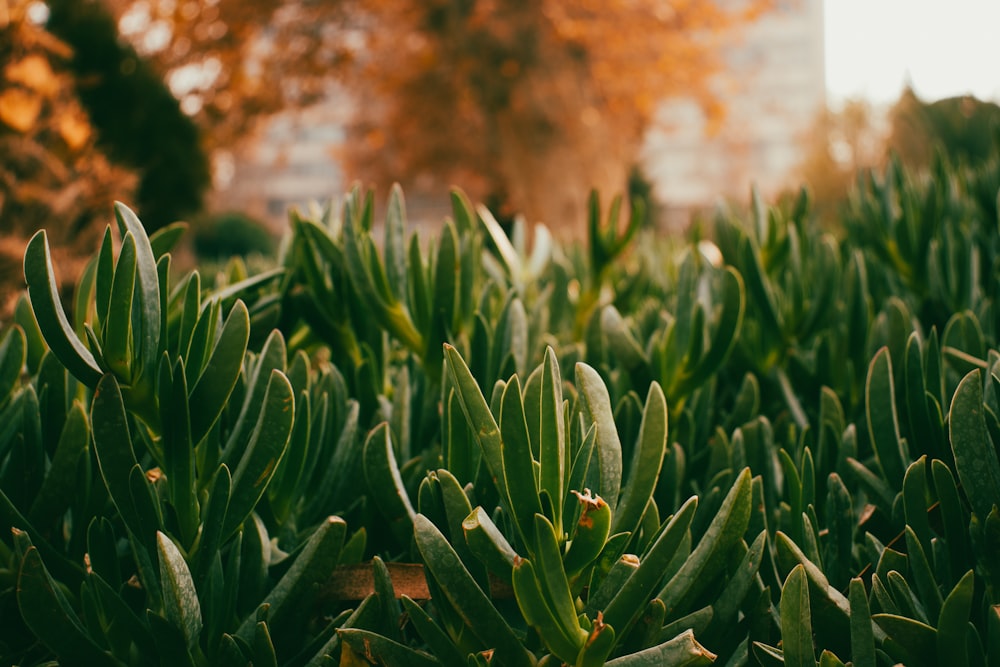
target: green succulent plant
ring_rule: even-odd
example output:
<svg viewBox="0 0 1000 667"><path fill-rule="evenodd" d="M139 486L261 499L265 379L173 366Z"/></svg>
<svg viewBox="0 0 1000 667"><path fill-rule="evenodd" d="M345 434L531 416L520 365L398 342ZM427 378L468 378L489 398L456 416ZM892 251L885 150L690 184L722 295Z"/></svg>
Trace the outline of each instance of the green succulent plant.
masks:
<svg viewBox="0 0 1000 667"><path fill-rule="evenodd" d="M662 243L632 220L619 231L617 200L605 217L592 196L586 247L565 246L537 226L530 251L523 222L506 235L488 211L454 192L451 216L431 238L408 230L401 190L392 190L378 242L372 197L354 189L341 206L294 213L274 269L232 261L210 278L171 270L171 249L185 228L175 224L150 236L122 204L66 308L60 298L45 231L33 238L25 252L26 291L0 335L0 664L433 665L1000 664L1000 354L997 344L996 158L974 169L940 163L919 178L892 165L884 176L865 177L847 205L840 238L813 225L805 193L789 207L768 208L755 196L750 213L719 212L713 229L722 264L681 242Z"/></svg>

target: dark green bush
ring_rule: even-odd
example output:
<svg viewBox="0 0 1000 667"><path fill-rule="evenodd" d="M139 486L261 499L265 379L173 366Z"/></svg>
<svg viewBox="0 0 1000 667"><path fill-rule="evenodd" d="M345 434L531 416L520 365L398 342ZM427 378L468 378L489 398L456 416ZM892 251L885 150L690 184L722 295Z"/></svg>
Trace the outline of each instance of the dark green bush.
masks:
<svg viewBox="0 0 1000 667"><path fill-rule="evenodd" d="M226 259L233 256L245 256L256 254L272 256L276 249L276 240L264 224L238 212L228 212L200 218L192 225L192 242L194 250L199 257L210 260Z"/></svg>
<svg viewBox="0 0 1000 667"><path fill-rule="evenodd" d="M75 78L78 95L97 133L97 145L114 162L135 171L139 178L135 204L149 233L202 211L205 193L212 181L208 155L202 143L202 136L194 120L182 112L180 104L152 63L142 57L119 35L114 14L100 0L48 0L49 16L46 29L67 43L75 52L70 64Z"/></svg>
<svg viewBox="0 0 1000 667"><path fill-rule="evenodd" d="M592 199L586 248L562 247L538 226L530 254L523 225L506 234L488 211L454 194L452 215L433 239L407 235L402 194L393 190L380 242L375 241L371 198L355 191L313 220L294 214L278 267L252 276L236 261L210 285L197 273L171 278L169 252L180 227L147 237L131 210L117 208L121 250L115 259L110 231L80 282L72 321L60 310L44 232L33 239L24 258L29 297L0 341L0 516L13 530L0 546L0 651L7 662L108 664L669 665L723 664L986 665L1000 662L1000 354L997 350L997 224L969 202L995 171L960 172L942 165L931 182L911 181L893 170L856 192L843 241L822 233L810 221L807 196L788 208L767 208L757 199L749 217L720 212L713 232L723 261L717 267L700 248L659 242ZM337 591L369 561L372 583L359 602ZM415 587L400 563L422 563L424 579Z"/></svg>

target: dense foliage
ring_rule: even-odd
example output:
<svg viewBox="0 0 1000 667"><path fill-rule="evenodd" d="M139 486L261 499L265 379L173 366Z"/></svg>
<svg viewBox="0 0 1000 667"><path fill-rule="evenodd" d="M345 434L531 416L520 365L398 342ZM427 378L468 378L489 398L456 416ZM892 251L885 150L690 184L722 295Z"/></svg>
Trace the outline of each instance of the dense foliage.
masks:
<svg viewBox="0 0 1000 667"><path fill-rule="evenodd" d="M917 180L896 167L864 181L845 210L842 240L815 228L804 196L790 209L767 208L758 200L747 217L720 211L710 232L716 244L659 240L639 230L641 212L622 226L616 201L606 213L591 199L588 245L562 248L539 226L530 247L522 224L507 238L488 210L453 195L453 214L434 238L407 237L402 194L394 190L377 243L371 198L352 191L341 208L293 215L278 267L251 275L238 260L215 278L170 273L170 249L183 229L174 225L149 237L129 208L116 207L118 244L111 228L79 283L71 319L60 306L45 232L35 235L24 256L28 291L0 342L0 514L12 531L0 540L0 654L10 663L225 665L533 665L839 664L984 665L1000 662L1000 414L998 162L969 171L939 163L929 178ZM372 589L358 601L330 584L344 571L371 573ZM426 586L403 585L401 563L423 563Z"/></svg>

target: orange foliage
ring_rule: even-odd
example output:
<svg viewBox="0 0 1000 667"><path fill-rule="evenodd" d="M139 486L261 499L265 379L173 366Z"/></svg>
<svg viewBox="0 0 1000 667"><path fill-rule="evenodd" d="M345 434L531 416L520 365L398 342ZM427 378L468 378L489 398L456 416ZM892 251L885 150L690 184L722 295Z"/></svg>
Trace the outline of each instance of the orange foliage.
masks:
<svg viewBox="0 0 1000 667"><path fill-rule="evenodd" d="M163 64L176 92L189 97L184 107L197 112L218 146L244 135L250 122L261 114L309 102L329 93L331 80L343 85L356 109L345 158L348 174L384 184L392 180L436 190L456 181L477 197L492 197L549 222L576 224L589 187L621 191L640 138L662 100L674 95L694 96L713 117L722 109L709 84L721 65L722 45L733 27L754 17L769 4L769 0L717 0L385 0L318 2L299 0L106 0L115 6L132 41ZM211 75L184 91L184 79L195 81L198 64Z"/></svg>
<svg viewBox="0 0 1000 667"><path fill-rule="evenodd" d="M22 257L27 240L37 229L46 228L57 255L60 277L66 285L72 285L109 220L113 198L128 198L134 186L134 176L111 164L95 144L93 130L76 94L66 65L73 51L28 19L29 0L0 0L0 320L8 315L23 286Z"/></svg>
<svg viewBox="0 0 1000 667"><path fill-rule="evenodd" d="M859 172L883 168L886 156L886 128L876 109L864 100L855 99L847 101L839 111L824 110L819 113L810 132L804 141L804 159L799 169L798 177L811 188L815 210L826 221L834 221L844 200L857 181Z"/></svg>

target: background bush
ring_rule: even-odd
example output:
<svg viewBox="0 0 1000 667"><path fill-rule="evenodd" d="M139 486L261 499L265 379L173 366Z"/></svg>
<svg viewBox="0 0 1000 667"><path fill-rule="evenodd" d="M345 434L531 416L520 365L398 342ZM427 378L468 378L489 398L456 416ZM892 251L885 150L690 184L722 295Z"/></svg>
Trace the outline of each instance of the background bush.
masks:
<svg viewBox="0 0 1000 667"><path fill-rule="evenodd" d="M207 259L225 259L235 255L244 256L255 254L270 256L274 254L276 249L276 241L263 223L236 212L229 212L198 219L193 226L193 249L198 256Z"/></svg>

